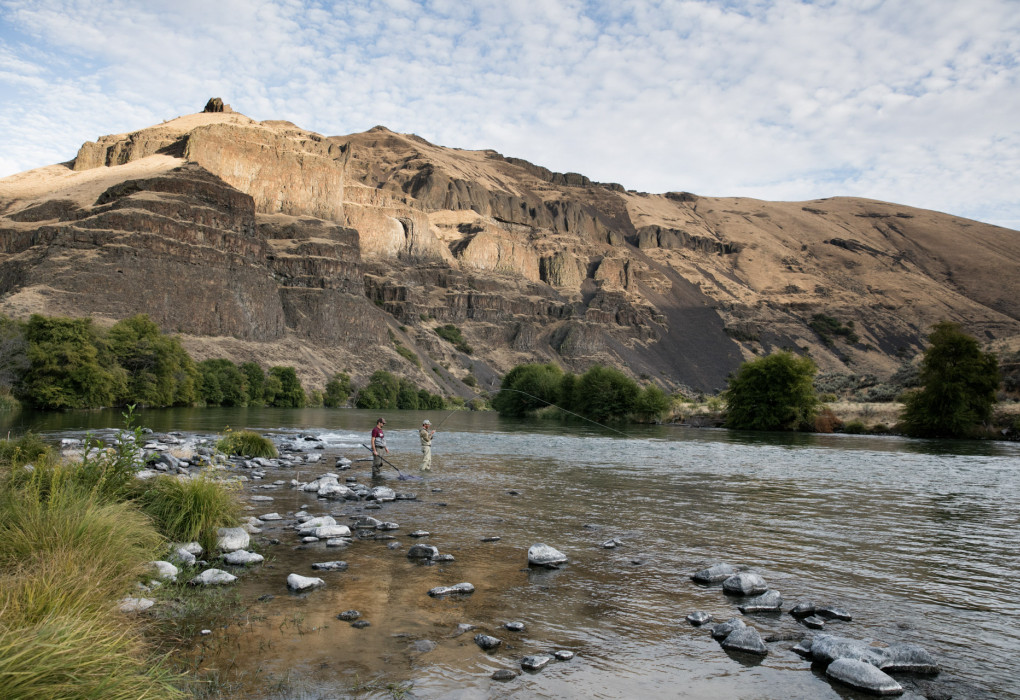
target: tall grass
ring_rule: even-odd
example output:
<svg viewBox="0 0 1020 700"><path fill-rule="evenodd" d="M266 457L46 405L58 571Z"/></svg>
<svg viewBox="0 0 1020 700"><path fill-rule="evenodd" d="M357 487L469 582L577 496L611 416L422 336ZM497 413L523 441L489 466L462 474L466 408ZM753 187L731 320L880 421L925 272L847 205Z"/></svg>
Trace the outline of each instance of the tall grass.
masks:
<svg viewBox="0 0 1020 700"><path fill-rule="evenodd" d="M42 457L49 457L52 452L50 447L43 442L40 437L30 431L17 438L0 440L0 466L11 468L19 467L33 462Z"/></svg>
<svg viewBox="0 0 1020 700"><path fill-rule="evenodd" d="M143 511L150 516L159 530L172 540L181 541L197 541L208 551L212 551L217 543L217 528L237 525L240 512L240 504L233 488L222 482L206 477L180 479L170 476L161 476L154 480L149 488L140 495L138 501Z"/></svg>
<svg viewBox="0 0 1020 700"><path fill-rule="evenodd" d="M217 449L229 455L238 455L254 457L276 458L278 453L272 441L253 431L230 432L217 442Z"/></svg>

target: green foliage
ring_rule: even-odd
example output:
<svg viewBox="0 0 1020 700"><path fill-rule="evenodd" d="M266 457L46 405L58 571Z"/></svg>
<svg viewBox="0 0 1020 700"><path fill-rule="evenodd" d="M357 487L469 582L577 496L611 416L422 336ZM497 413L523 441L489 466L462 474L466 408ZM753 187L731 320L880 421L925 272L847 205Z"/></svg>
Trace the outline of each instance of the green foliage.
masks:
<svg viewBox="0 0 1020 700"><path fill-rule="evenodd" d="M254 362L249 361L241 364L239 368L245 378L247 391L247 405L252 406L263 406L266 402L266 386L267 380L266 375L261 366Z"/></svg>
<svg viewBox="0 0 1020 700"><path fill-rule="evenodd" d="M160 532L173 541L198 541L206 551L214 552L218 538L217 530L222 527L231 527L237 524L241 510L240 503L233 489L222 482L204 477L181 479L170 476L160 476L153 481L151 487L142 493L138 500L143 511L152 518Z"/></svg>
<svg viewBox="0 0 1020 700"><path fill-rule="evenodd" d="M584 373L578 380L573 392L572 408L578 413L594 421L603 421L622 418L633 412L640 390L635 382L617 369L598 366L594 366Z"/></svg>
<svg viewBox="0 0 1020 700"><path fill-rule="evenodd" d="M903 428L909 435L927 437L965 437L973 431L976 425L989 419L1000 379L996 356L981 351L976 339L962 331L959 325L951 322L942 322L935 325L929 337L930 344L921 363L920 378L923 388L908 395L902 416Z"/></svg>
<svg viewBox="0 0 1020 700"><path fill-rule="evenodd" d="M131 400L147 406L191 405L197 398L196 387L198 372L192 360L176 337L164 335L156 324L143 314L119 321L106 333L111 351L119 364L127 373L127 397Z"/></svg>
<svg viewBox="0 0 1020 700"><path fill-rule="evenodd" d="M0 466L17 468L51 455L52 451L50 447L42 441L41 437L30 431L17 438L4 440L0 440Z"/></svg>
<svg viewBox="0 0 1020 700"><path fill-rule="evenodd" d="M324 395L322 391L318 389L314 389L307 393L307 400L306 405L312 407L319 407L323 406L324 400Z"/></svg>
<svg viewBox="0 0 1020 700"><path fill-rule="evenodd" d="M436 327L435 331L437 335L451 343L458 350L466 354L472 354L473 351L471 347L466 341L458 327L452 324Z"/></svg>
<svg viewBox="0 0 1020 700"><path fill-rule="evenodd" d="M370 409L391 409L397 407L397 399L400 386L400 382L394 375L384 370L379 370L371 375L369 383L358 392L355 404L357 408Z"/></svg>
<svg viewBox="0 0 1020 700"><path fill-rule="evenodd" d="M117 366L106 344L97 333L90 319L48 318L33 314L25 328L25 338L28 344L27 355L30 364L22 379L18 397L35 407L45 409L109 407L126 392L125 372Z"/></svg>
<svg viewBox="0 0 1020 700"><path fill-rule="evenodd" d="M253 431L229 432L217 442L216 448L225 454L255 457L276 458L278 453L272 441Z"/></svg>
<svg viewBox="0 0 1020 700"><path fill-rule="evenodd" d="M551 364L524 364L513 368L503 378L500 389L492 403L494 409L504 416L519 417L529 414L547 405L554 404L560 399L560 388L563 372L558 366Z"/></svg>
<svg viewBox="0 0 1020 700"><path fill-rule="evenodd" d="M865 424L858 420L845 423L842 428L842 431L847 434L864 434L867 430Z"/></svg>
<svg viewBox="0 0 1020 700"><path fill-rule="evenodd" d="M411 382L404 378L400 378L399 383L396 408L404 410L416 410L420 408L419 391L417 387Z"/></svg>
<svg viewBox="0 0 1020 700"><path fill-rule="evenodd" d="M418 407L422 410L440 410L446 407L446 401L441 395L433 394L424 389L418 390Z"/></svg>
<svg viewBox="0 0 1020 700"><path fill-rule="evenodd" d="M394 344L395 348L398 353L417 367L421 367L421 362L417 355L413 351L402 344L398 341L394 340Z"/></svg>
<svg viewBox="0 0 1020 700"><path fill-rule="evenodd" d="M646 420L658 420L670 407L671 403L670 399L661 388L654 384L649 384L639 393L634 404L633 413Z"/></svg>
<svg viewBox="0 0 1020 700"><path fill-rule="evenodd" d="M306 405L306 395L294 368L289 366L275 366L270 368L269 374L270 380L275 379L279 381L279 389L275 391L270 405L285 408L300 408Z"/></svg>
<svg viewBox="0 0 1020 700"><path fill-rule="evenodd" d="M246 383L246 376L232 361L223 358L202 360L198 365L198 396L208 405L237 406L247 406L248 390Z"/></svg>
<svg viewBox="0 0 1020 700"><path fill-rule="evenodd" d="M30 365L28 354L28 343L25 337L23 324L4 316L0 316L0 397L11 394L14 388ZM2 410L2 403L0 403L0 410Z"/></svg>
<svg viewBox="0 0 1020 700"><path fill-rule="evenodd" d="M14 396L3 389L0 389L0 413L18 411L21 407L21 403Z"/></svg>
<svg viewBox="0 0 1020 700"><path fill-rule="evenodd" d="M812 381L817 368L809 358L796 356L788 352L779 352L766 357L743 363L734 375L728 379L726 425L732 428L755 430L789 430L811 426L818 404Z"/></svg>
<svg viewBox="0 0 1020 700"><path fill-rule="evenodd" d="M854 324L852 320L845 325L836 318L820 313L814 315L811 319L808 324L819 336L826 345L832 345L834 336L844 337L847 343L854 344L858 342L859 338L854 330Z"/></svg>
<svg viewBox="0 0 1020 700"><path fill-rule="evenodd" d="M473 388L477 388L478 384L476 377L472 374L469 374L462 380L465 385Z"/></svg>
<svg viewBox="0 0 1020 700"><path fill-rule="evenodd" d="M346 404L352 391L352 387L349 375L345 373L336 373L327 383L325 388L324 405L328 407L342 407Z"/></svg>

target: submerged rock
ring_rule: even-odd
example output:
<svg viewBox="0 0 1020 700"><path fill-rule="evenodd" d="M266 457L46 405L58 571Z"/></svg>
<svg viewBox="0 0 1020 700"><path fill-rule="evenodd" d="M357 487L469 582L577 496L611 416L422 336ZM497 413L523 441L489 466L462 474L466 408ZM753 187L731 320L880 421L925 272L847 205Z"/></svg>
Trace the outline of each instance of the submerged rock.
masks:
<svg viewBox="0 0 1020 700"><path fill-rule="evenodd" d="M732 565L724 563L719 563L695 573L690 576L692 580L698 583L718 583L724 581L738 572Z"/></svg>
<svg viewBox="0 0 1020 700"><path fill-rule="evenodd" d="M732 618L725 622L714 625L711 630L711 636L717 640L723 640L735 630L745 628L746 624L739 618Z"/></svg>
<svg viewBox="0 0 1020 700"><path fill-rule="evenodd" d="M561 552L552 547L542 543L538 543L531 546L528 551L528 563L531 565L551 567L554 568L568 561L567 556Z"/></svg>
<svg viewBox="0 0 1020 700"><path fill-rule="evenodd" d="M940 667L934 656L921 646L909 643L894 643L888 647L880 650L881 660L877 667L886 672L906 672L924 674L936 674L940 672Z"/></svg>
<svg viewBox="0 0 1020 700"><path fill-rule="evenodd" d="M575 655L575 652L567 650L559 650L553 653L557 661L565 661L573 659Z"/></svg>
<svg viewBox="0 0 1020 700"><path fill-rule="evenodd" d="M360 612L354 609L346 611L340 613L336 616L338 620L352 622L360 617Z"/></svg>
<svg viewBox="0 0 1020 700"><path fill-rule="evenodd" d="M524 670L531 671L538 671L542 669L552 661L553 657L547 654L538 654L524 657L521 662L521 665Z"/></svg>
<svg viewBox="0 0 1020 700"><path fill-rule="evenodd" d="M302 592L326 585L324 580L320 578L302 576L292 573L287 577L287 585L290 590L297 592Z"/></svg>
<svg viewBox="0 0 1020 700"><path fill-rule="evenodd" d="M503 641L490 635L478 634L474 636L474 642L482 649L486 651L492 650L500 646Z"/></svg>
<svg viewBox="0 0 1020 700"><path fill-rule="evenodd" d="M521 622L507 622L503 627L509 631L518 632L524 631L525 627L525 624Z"/></svg>
<svg viewBox="0 0 1020 700"><path fill-rule="evenodd" d="M813 602L805 601L799 601L788 613L795 618L800 619L814 615L816 607Z"/></svg>
<svg viewBox="0 0 1020 700"><path fill-rule="evenodd" d="M726 638L721 641L721 646L725 649L750 653L763 656L768 654L768 650L757 629L745 626L730 633Z"/></svg>
<svg viewBox="0 0 1020 700"><path fill-rule="evenodd" d="M384 486L378 486L371 489L369 492L368 498L381 502L392 501L396 499L396 494L394 490Z"/></svg>
<svg viewBox="0 0 1020 700"><path fill-rule="evenodd" d="M416 544L411 546L406 556L411 559L432 559L439 554L438 548L432 545L420 544Z"/></svg>
<svg viewBox="0 0 1020 700"><path fill-rule="evenodd" d="M432 597L437 597L452 594L470 594L474 592L475 588L470 582L463 582L450 586L440 586L429 590L428 595Z"/></svg>
<svg viewBox="0 0 1020 700"><path fill-rule="evenodd" d="M346 561L334 561L314 563L311 565L313 570L343 571L349 567Z"/></svg>
<svg viewBox="0 0 1020 700"><path fill-rule="evenodd" d="M819 630L824 629L825 623L823 619L813 615L800 619L802 624L811 629Z"/></svg>
<svg viewBox="0 0 1020 700"><path fill-rule="evenodd" d="M489 677L493 680L500 681L507 681L512 680L517 677L518 673L511 669L498 669Z"/></svg>
<svg viewBox="0 0 1020 700"><path fill-rule="evenodd" d="M826 675L834 680L859 690L877 695L885 696L903 694L904 688L887 674L869 663L860 660L845 658L841 658L832 662L826 669Z"/></svg>
<svg viewBox="0 0 1020 700"><path fill-rule="evenodd" d="M842 609L834 606L821 606L815 608L815 614L826 619L836 619L847 622L852 621L852 617L849 613Z"/></svg>
<svg viewBox="0 0 1020 700"><path fill-rule="evenodd" d="M783 601L780 592L773 590L769 590L762 594L746 600L738 607L741 613L746 614L769 612L777 612L781 611Z"/></svg>
<svg viewBox="0 0 1020 700"><path fill-rule="evenodd" d="M700 626L712 621L712 615L702 611L696 611L689 614L686 619L689 623L695 626Z"/></svg>
<svg viewBox="0 0 1020 700"><path fill-rule="evenodd" d="M764 579L759 574L749 573L737 573L729 577L723 581L723 588L724 592L734 595L741 595L743 596L764 594L768 587Z"/></svg>
<svg viewBox="0 0 1020 700"><path fill-rule="evenodd" d="M847 638L824 634L815 636L811 648L812 657L817 661L828 664L838 659L849 659L866 662L878 668L883 660L882 649L870 646L860 641Z"/></svg>

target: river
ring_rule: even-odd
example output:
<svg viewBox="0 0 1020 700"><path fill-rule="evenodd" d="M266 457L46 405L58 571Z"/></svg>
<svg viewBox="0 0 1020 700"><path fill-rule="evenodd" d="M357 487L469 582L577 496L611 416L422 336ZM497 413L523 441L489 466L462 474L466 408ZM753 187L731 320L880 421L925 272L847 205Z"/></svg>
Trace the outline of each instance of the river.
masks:
<svg viewBox="0 0 1020 700"><path fill-rule="evenodd" d="M345 549L302 548L287 520L265 527L267 564L245 574L238 588L253 612L244 623L196 640L195 653L243 698L384 697L457 698L521 697L856 698L791 651L794 641L772 642L764 660L726 653L708 634L683 619L694 610L708 611L720 622L739 615L734 598L690 582L688 574L718 561L750 567L783 594L785 611L800 599L835 604L854 614L852 623L831 623L827 632L875 643L913 642L936 654L944 671L919 683L901 676L910 699L937 692L957 698L1019 698L1020 608L1015 586L1020 565L1020 445L994 442L943 442L867 436L759 434L660 426L623 426L626 436L594 425L512 421L490 413L384 412L394 465L413 474L420 454L415 431L424 415L441 424L434 443L434 472L423 482L387 479L386 485L419 496L365 512L363 503L328 502L286 487L257 490L275 501L254 504L253 514L334 513L342 523L362 513L399 524L395 540L358 540ZM329 470L334 454L359 458L376 414L356 410L174 409L141 412L142 423L158 431L216 432L249 427L265 432L319 434L329 445L324 467L271 470L266 480L312 477ZM53 438L104 430L119 423L119 413L107 412L0 415L2 431L31 429ZM521 656L553 650L572 650L577 656L503 683L489 679L494 669L518 668ZM425 540L456 561L423 568L404 556L419 528L432 533ZM565 552L570 562L560 570L528 570L527 549L540 541ZM785 614L745 616L763 635L807 632ZM290 572L322 576L328 587L303 596L288 595L284 581ZM428 597L429 588L472 582L476 593L457 599ZM502 638L501 648L485 654L471 640L476 631ZM313 574L310 563L335 559L348 561L348 571ZM355 608L371 626L358 630L334 616ZM368 483L368 464L357 462L348 474ZM526 624L523 633L501 628L509 620ZM461 622L479 629L455 637ZM611 537L623 543L613 550L601 547Z"/></svg>

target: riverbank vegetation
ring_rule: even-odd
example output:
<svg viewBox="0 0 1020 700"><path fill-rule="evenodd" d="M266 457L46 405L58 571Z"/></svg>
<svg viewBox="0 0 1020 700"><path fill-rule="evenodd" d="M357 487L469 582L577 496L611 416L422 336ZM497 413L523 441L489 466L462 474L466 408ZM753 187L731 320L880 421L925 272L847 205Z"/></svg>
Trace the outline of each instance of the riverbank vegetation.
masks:
<svg viewBox="0 0 1020 700"><path fill-rule="evenodd" d="M165 656L158 654L142 619L119 610L118 602L150 577L150 562L164 558L169 539L198 539L212 545L218 527L235 524L240 507L235 493L221 482L206 478L181 480L168 476L145 482L134 478L141 465L138 429L131 427L131 413L127 413L128 428L112 446L89 445L78 461L64 461L31 432L13 440L0 441L0 697L16 700L40 698L179 698L188 681L170 666Z"/></svg>

